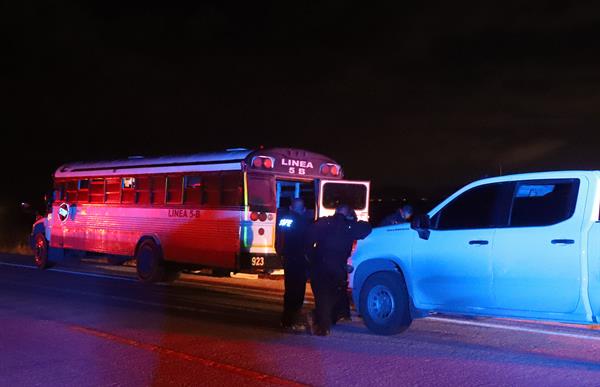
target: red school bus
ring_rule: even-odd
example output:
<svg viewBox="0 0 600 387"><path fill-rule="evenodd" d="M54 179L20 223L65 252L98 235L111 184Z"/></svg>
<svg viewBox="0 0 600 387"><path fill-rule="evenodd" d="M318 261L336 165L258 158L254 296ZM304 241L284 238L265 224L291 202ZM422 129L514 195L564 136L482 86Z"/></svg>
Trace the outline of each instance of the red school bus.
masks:
<svg viewBox="0 0 600 387"><path fill-rule="evenodd" d="M269 272L282 267L275 250L275 230L278 210L285 210L293 197L303 198L309 211L314 213L315 218L332 214L339 203L351 204L361 219L368 220L369 182L343 180L343 168L333 160L322 155L298 149L280 148L252 150L237 148L222 152L152 158L134 157L117 161L69 163L59 167L54 174L54 189L48 215L34 223L32 237L36 266L43 268L63 257L66 251L101 254L135 260L139 279L146 282L164 281L175 278L181 269L204 268L237 272Z"/></svg>

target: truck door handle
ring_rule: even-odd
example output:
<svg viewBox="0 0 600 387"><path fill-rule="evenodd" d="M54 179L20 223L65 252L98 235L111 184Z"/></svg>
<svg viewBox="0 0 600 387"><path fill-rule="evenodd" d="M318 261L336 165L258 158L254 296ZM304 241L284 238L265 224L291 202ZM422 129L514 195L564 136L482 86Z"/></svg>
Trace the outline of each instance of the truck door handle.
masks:
<svg viewBox="0 0 600 387"><path fill-rule="evenodd" d="M573 244L576 242L572 239L554 239L550 242L553 244Z"/></svg>
<svg viewBox="0 0 600 387"><path fill-rule="evenodd" d="M470 242L469 240L469 245L487 245L490 243L486 240L471 240Z"/></svg>

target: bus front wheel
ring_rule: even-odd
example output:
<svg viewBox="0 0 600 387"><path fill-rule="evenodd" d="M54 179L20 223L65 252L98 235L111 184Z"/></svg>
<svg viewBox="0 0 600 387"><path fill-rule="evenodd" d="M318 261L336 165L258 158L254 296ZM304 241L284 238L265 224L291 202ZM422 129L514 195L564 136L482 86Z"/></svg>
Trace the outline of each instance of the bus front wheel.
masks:
<svg viewBox="0 0 600 387"><path fill-rule="evenodd" d="M40 269L45 269L49 267L48 250L48 243L43 233L36 233L34 239L34 262L36 266Z"/></svg>
<svg viewBox="0 0 600 387"><path fill-rule="evenodd" d="M155 282L159 282L163 280L165 276L165 265L162 259L162 253L160 247L151 239L146 239L141 242L135 254L136 262L136 266L138 278L143 282L151 283Z"/></svg>

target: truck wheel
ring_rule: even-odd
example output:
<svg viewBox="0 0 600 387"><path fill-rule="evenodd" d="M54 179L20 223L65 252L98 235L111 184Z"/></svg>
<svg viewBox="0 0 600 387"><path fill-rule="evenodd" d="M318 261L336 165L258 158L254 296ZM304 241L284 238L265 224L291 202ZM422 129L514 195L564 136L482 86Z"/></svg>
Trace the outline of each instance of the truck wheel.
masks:
<svg viewBox="0 0 600 387"><path fill-rule="evenodd" d="M50 263L48 257L48 243L43 233L36 233L34 239L34 262L36 266L40 269L45 269L49 267Z"/></svg>
<svg viewBox="0 0 600 387"><path fill-rule="evenodd" d="M146 239L141 242L135 254L136 262L136 266L138 279L143 282L150 283L158 282L162 281L165 275L165 265L162 259L162 253L160 247L151 239Z"/></svg>
<svg viewBox="0 0 600 387"><path fill-rule="evenodd" d="M391 335L399 333L407 329L410 325L412 321L410 311L408 291L404 280L400 274L389 271L390 272L379 272L372 275L366 280L360 293L360 312L367 327L376 334L385 335Z"/></svg>

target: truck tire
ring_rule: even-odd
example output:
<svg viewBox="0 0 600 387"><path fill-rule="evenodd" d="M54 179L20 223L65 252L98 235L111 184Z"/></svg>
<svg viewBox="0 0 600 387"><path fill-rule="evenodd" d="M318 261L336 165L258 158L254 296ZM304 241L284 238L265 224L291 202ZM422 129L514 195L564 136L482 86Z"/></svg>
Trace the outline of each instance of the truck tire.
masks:
<svg viewBox="0 0 600 387"><path fill-rule="evenodd" d="M401 274L390 271L383 271L372 274L365 282L360 292L359 305L360 312L368 329L377 334L384 335L391 335L401 333L409 327L412 321L410 310L410 303L408 291L404 280Z"/></svg>
<svg viewBox="0 0 600 387"><path fill-rule="evenodd" d="M166 268L162 258L162 252L159 246L151 239L146 239L141 242L136 251L135 257L136 261L136 268L138 279L143 282L148 283L160 282L164 279Z"/></svg>
<svg viewBox="0 0 600 387"><path fill-rule="evenodd" d="M34 237L34 262L36 266L40 269L45 269L49 267L50 263L48 257L48 242L45 237L44 233L36 233Z"/></svg>

